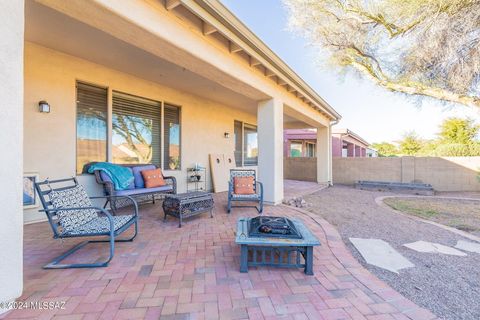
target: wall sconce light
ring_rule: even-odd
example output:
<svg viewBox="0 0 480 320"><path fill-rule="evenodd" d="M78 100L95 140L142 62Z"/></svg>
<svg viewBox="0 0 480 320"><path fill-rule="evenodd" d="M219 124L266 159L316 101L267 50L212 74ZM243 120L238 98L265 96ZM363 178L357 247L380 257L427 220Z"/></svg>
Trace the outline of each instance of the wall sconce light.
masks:
<svg viewBox="0 0 480 320"><path fill-rule="evenodd" d="M39 111L42 113L50 113L50 104L49 106L48 102L42 100L38 103L39 107Z"/></svg>
<svg viewBox="0 0 480 320"><path fill-rule="evenodd" d="M228 139L230 137L230 133L228 132L224 132L224 138Z"/></svg>

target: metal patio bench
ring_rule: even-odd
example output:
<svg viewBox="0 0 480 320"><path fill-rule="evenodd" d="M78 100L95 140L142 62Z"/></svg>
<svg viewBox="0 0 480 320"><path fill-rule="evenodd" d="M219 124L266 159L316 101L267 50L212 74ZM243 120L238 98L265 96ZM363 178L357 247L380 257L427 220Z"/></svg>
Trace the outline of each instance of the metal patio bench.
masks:
<svg viewBox="0 0 480 320"><path fill-rule="evenodd" d="M122 242L133 241L137 234L138 230L138 207L136 201L132 198L128 196L121 197L130 201L133 208L131 214L116 215L112 215L108 210L98 207L92 205L91 199L102 199L106 198L105 196L99 197L88 197L88 196L82 185L78 184L77 179L73 177L71 178L56 180L46 180L34 184L43 207L40 211L46 213L48 220L53 232L53 238L58 239L82 237L93 237L97 236L108 237L108 239L88 240L81 242L42 268L47 269L85 268L96 267L106 267L113 257L114 253L115 242ZM64 264L60 264L63 260L88 244L100 242L109 242L110 251L108 260L101 262ZM134 234L130 238L122 239L117 239L117 237L133 225L134 227Z"/></svg>
<svg viewBox="0 0 480 320"><path fill-rule="evenodd" d="M260 214L263 212L263 184L256 179L256 171L252 169L230 169L230 176L228 194L228 203L227 212L230 213L232 207L255 207ZM235 177L253 177L253 184L254 194L236 194L234 191L234 183ZM244 205L238 206L233 205L233 201L240 202L258 202L259 206L248 206Z"/></svg>

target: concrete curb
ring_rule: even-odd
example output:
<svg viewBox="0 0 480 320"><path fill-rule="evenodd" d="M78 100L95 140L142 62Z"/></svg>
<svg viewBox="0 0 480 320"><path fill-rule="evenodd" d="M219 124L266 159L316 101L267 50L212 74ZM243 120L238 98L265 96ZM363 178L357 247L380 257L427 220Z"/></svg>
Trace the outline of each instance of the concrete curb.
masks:
<svg viewBox="0 0 480 320"><path fill-rule="evenodd" d="M441 196L418 196L400 195L395 196L381 196L374 199L377 205L395 214L401 215L405 217L413 220L419 222L430 224L445 230L456 234L477 242L480 242L480 237L471 234L461 230L438 223L418 217L404 213L398 210L392 208L386 204L385 204L383 200L389 198L427 198L442 199L461 200L478 201L480 204L480 199L476 198L453 197Z"/></svg>

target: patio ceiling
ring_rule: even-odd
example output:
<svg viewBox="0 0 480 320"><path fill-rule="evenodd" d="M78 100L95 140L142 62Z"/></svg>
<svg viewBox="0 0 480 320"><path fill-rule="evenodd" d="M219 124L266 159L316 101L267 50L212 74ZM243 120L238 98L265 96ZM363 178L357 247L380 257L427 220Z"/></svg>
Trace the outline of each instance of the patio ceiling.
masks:
<svg viewBox="0 0 480 320"><path fill-rule="evenodd" d="M142 49L118 39L113 36L53 9L33 1L26 1L25 39L31 42L74 56L126 73L181 91L209 99L234 108L240 109L253 114L257 113L257 104L259 100L269 99L269 96L259 90L250 87L249 92L250 96L234 91L216 82L201 76L181 66L160 58ZM301 128L310 127L306 123L286 112L284 116L285 127L292 128Z"/></svg>
<svg viewBox="0 0 480 320"><path fill-rule="evenodd" d="M179 90L187 92L237 108L243 109L250 112L256 112L257 102L243 95L229 89L184 68L157 57L139 48L122 41L110 35L47 7L32 1L26 1L26 10L25 40L56 50L123 72ZM269 98L258 90L257 94L259 100Z"/></svg>

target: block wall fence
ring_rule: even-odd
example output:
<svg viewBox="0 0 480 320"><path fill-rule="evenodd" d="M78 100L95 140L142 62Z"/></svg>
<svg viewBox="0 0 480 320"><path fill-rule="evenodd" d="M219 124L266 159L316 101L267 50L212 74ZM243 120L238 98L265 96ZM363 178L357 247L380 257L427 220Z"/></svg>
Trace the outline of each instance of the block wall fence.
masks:
<svg viewBox="0 0 480 320"><path fill-rule="evenodd" d="M341 184L352 185L359 180L370 180L390 182L403 182L407 183L414 182L431 184L436 191L480 191L480 183L477 177L480 167L480 157L398 157L386 158L381 157L377 158L333 158L333 184ZM284 158L284 179L315 181L316 173L316 158Z"/></svg>

